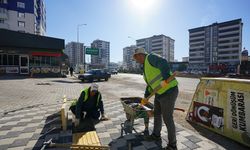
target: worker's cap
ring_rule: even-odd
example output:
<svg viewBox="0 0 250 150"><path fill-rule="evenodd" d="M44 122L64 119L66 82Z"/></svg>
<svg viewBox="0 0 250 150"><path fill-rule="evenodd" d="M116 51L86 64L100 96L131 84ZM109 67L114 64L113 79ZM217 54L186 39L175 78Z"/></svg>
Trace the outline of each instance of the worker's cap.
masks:
<svg viewBox="0 0 250 150"><path fill-rule="evenodd" d="M138 54L147 54L147 53L144 48L136 48L134 53L133 56L134 57Z"/></svg>
<svg viewBox="0 0 250 150"><path fill-rule="evenodd" d="M94 83L92 83L91 86L91 91L95 92L98 91L98 84Z"/></svg>

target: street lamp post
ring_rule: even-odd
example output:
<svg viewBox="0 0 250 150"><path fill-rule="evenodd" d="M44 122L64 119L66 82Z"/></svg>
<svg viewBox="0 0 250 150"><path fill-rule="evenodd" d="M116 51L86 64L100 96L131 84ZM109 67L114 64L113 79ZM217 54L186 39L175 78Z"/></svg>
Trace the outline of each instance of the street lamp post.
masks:
<svg viewBox="0 0 250 150"><path fill-rule="evenodd" d="M78 24L77 27L77 43L79 43L79 28L80 26L84 26L85 25L86 26L88 24Z"/></svg>
<svg viewBox="0 0 250 150"><path fill-rule="evenodd" d="M88 25L86 24L78 24L77 27L77 48L81 49L80 48L79 39L79 27ZM84 73L85 71L85 53L84 55L84 63L83 61Z"/></svg>

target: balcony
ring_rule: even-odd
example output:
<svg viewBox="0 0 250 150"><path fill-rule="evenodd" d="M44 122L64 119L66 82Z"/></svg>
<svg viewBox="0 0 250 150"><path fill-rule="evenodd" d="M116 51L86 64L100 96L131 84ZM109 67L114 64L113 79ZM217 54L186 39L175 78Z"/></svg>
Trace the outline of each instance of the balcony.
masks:
<svg viewBox="0 0 250 150"><path fill-rule="evenodd" d="M234 48L230 47L228 48L218 48L218 52L232 51L239 50L239 48L237 47Z"/></svg>
<svg viewBox="0 0 250 150"><path fill-rule="evenodd" d="M235 31L231 31L220 33L218 33L219 36L233 34L241 32L238 30L233 30Z"/></svg>
<svg viewBox="0 0 250 150"><path fill-rule="evenodd" d="M198 32L193 32L188 35L192 36L194 35L203 34L204 33L205 35L205 31L200 31Z"/></svg>
<svg viewBox="0 0 250 150"><path fill-rule="evenodd" d="M218 29L219 31L222 30L233 28L238 27L240 27L240 24L236 24L236 25L227 26L223 27L219 27Z"/></svg>
<svg viewBox="0 0 250 150"><path fill-rule="evenodd" d="M231 45L240 44L240 42L228 42L226 43L218 43L218 46L224 46Z"/></svg>

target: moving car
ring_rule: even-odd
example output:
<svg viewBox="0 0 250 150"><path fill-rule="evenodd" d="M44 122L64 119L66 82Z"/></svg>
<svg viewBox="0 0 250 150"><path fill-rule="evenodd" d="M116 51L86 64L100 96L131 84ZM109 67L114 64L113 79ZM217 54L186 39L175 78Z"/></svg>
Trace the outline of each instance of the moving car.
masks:
<svg viewBox="0 0 250 150"><path fill-rule="evenodd" d="M79 75L78 74L78 79L80 79L83 83L84 81L93 82L95 80L101 81L99 80L104 79L105 81L109 81L108 80L111 76L111 74L100 69L93 69L91 70L90 70L83 74Z"/></svg>

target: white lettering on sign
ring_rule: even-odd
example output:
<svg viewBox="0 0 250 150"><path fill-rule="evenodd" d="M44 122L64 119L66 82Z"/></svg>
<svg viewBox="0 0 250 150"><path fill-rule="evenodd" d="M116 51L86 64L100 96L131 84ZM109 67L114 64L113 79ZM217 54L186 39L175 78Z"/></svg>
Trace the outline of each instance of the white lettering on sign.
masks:
<svg viewBox="0 0 250 150"><path fill-rule="evenodd" d="M233 129L243 131L241 132L247 131L246 115L245 96L246 95L245 92L235 91L236 90L231 90L228 92L229 102L229 111L230 116L229 121L229 127L230 125Z"/></svg>

